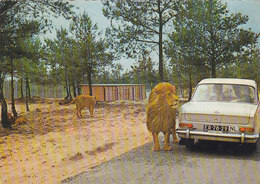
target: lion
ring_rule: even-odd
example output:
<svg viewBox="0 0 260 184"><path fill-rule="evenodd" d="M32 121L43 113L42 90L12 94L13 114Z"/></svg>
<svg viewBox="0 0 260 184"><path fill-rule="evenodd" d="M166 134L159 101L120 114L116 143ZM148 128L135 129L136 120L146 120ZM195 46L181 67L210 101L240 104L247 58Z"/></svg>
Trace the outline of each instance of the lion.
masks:
<svg viewBox="0 0 260 184"><path fill-rule="evenodd" d="M9 119L11 124L14 126L15 126L26 123L29 121L23 116L15 117L11 114L13 113L8 112L7 115L8 119Z"/></svg>
<svg viewBox="0 0 260 184"><path fill-rule="evenodd" d="M67 105L69 105L75 102L76 103L76 107L77 111L76 113L78 117L82 117L81 111L86 107L89 107L90 116L93 117L93 113L96 102L96 97L88 95L80 95L76 97L75 97L73 101L72 101Z"/></svg>
<svg viewBox="0 0 260 184"><path fill-rule="evenodd" d="M15 126L28 123L28 119L26 117L22 116L18 117L17 117L15 121L14 126Z"/></svg>
<svg viewBox="0 0 260 184"><path fill-rule="evenodd" d="M175 143L179 143L178 139L176 135L175 122L176 117L177 107L179 100L176 94L176 90L175 86L174 86L169 83L163 82L164 83L160 83L154 87L149 96L149 98L147 108L147 120L146 122L148 131L152 133L154 143L153 150L153 151L157 151L161 150L160 147L158 137L159 132L163 132L165 138L164 142L164 146L163 150L167 151L171 151L172 149L169 144L170 135L172 132L173 138L173 142Z"/></svg>

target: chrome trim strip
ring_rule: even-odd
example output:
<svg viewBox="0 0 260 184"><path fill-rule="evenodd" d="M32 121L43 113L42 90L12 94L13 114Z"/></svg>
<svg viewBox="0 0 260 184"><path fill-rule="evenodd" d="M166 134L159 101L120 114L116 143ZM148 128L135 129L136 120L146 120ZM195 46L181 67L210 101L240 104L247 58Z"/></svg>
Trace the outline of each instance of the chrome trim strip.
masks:
<svg viewBox="0 0 260 184"><path fill-rule="evenodd" d="M245 133L242 133L241 136L241 143L244 143L245 141Z"/></svg>
<svg viewBox="0 0 260 184"><path fill-rule="evenodd" d="M186 131L186 138L188 139L190 136L190 130L188 128Z"/></svg>
<svg viewBox="0 0 260 184"><path fill-rule="evenodd" d="M187 130L189 131L185 130L182 130L178 129L177 128L176 133L181 134L183 134L187 136L187 133L188 132L190 132L188 133L189 135L193 135L210 136L220 137L235 138L240 138L242 143L242 138L244 142L245 139L257 139L259 138L259 134L250 135L246 135L244 133L241 134L234 134L220 133L205 132L197 131L190 131L189 129ZM244 134L243 136L242 134L243 134Z"/></svg>

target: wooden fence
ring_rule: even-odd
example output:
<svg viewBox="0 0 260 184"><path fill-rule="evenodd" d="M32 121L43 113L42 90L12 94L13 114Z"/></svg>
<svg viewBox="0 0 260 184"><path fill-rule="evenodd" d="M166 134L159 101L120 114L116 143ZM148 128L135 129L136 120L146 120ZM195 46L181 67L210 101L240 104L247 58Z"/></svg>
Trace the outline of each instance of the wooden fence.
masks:
<svg viewBox="0 0 260 184"><path fill-rule="evenodd" d="M93 96L96 96L98 101L114 101L121 100L140 101L146 99L146 92L145 85L143 84L93 84L92 87L92 92ZM83 94L89 94L89 85L83 84L81 85Z"/></svg>

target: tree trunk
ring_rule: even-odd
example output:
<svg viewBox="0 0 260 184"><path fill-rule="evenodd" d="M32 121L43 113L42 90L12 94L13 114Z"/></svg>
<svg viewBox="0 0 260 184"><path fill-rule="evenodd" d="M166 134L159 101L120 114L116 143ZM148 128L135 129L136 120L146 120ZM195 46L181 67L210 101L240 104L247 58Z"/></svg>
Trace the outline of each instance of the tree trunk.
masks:
<svg viewBox="0 0 260 184"><path fill-rule="evenodd" d="M192 96L192 77L190 72L189 74L189 88L190 88L189 92L189 96L188 101L190 101Z"/></svg>
<svg viewBox="0 0 260 184"><path fill-rule="evenodd" d="M68 87L68 91L69 99L72 99L71 91L71 87L69 83Z"/></svg>
<svg viewBox="0 0 260 184"><path fill-rule="evenodd" d="M65 100L69 98L70 99L72 99L71 91L70 86L68 72L66 67L65 69L65 73L66 87L66 94L67 92L65 99Z"/></svg>
<svg viewBox="0 0 260 184"><path fill-rule="evenodd" d="M12 112L14 117L17 118L17 112L15 108L15 104L14 93L14 73L13 58L11 58L11 100Z"/></svg>
<svg viewBox="0 0 260 184"><path fill-rule="evenodd" d="M81 90L79 85L79 81L76 81L76 86L77 84L76 88L77 86L77 94L80 95L81 94Z"/></svg>
<svg viewBox="0 0 260 184"><path fill-rule="evenodd" d="M211 63L211 76L212 78L216 78L216 51L214 43L216 43L216 38L215 33L211 30L215 30L211 27L210 36L211 34L211 50L212 54Z"/></svg>
<svg viewBox="0 0 260 184"><path fill-rule="evenodd" d="M66 82L66 94L67 92L65 99L65 100L68 99L72 99L71 91L70 84L69 86L68 82Z"/></svg>
<svg viewBox="0 0 260 184"><path fill-rule="evenodd" d="M160 3L158 3L159 19L160 24L159 25L159 73L160 81L163 82L164 80L164 75L163 71L164 73L163 52L163 25L162 14L161 10Z"/></svg>
<svg viewBox="0 0 260 184"><path fill-rule="evenodd" d="M66 95L65 100L69 98L68 84L67 79L65 83Z"/></svg>
<svg viewBox="0 0 260 184"><path fill-rule="evenodd" d="M2 95L2 90L0 93L1 98L0 96L1 106L1 123L3 128L5 128L12 129L10 120L8 119L7 112L7 105L5 100Z"/></svg>
<svg viewBox="0 0 260 184"><path fill-rule="evenodd" d="M7 114L8 110L7 108L7 104L4 97L3 92L3 84L4 80L2 79L0 79L0 94L1 110L1 123L3 128L5 128L12 129L10 120L8 118Z"/></svg>
<svg viewBox="0 0 260 184"><path fill-rule="evenodd" d="M30 86L29 80L28 77L26 81L27 85L28 93L28 97L31 101L32 97L31 99Z"/></svg>
<svg viewBox="0 0 260 184"><path fill-rule="evenodd" d="M89 95L92 96L92 87L91 74L92 73L88 72L88 77L89 91Z"/></svg>
<svg viewBox="0 0 260 184"><path fill-rule="evenodd" d="M29 95L28 97L29 93L28 94L29 90L29 85L28 78L26 75L26 96L25 100L26 104L26 110L29 111L29 103L28 105L29 101Z"/></svg>
<svg viewBox="0 0 260 184"><path fill-rule="evenodd" d="M212 59L211 66L211 76L212 78L216 78L216 63L215 59Z"/></svg>
<svg viewBox="0 0 260 184"><path fill-rule="evenodd" d="M181 75L181 71L180 73L178 69L177 72L177 78L180 88L180 93L183 99L184 96L183 91L183 85ZM174 70L173 69L173 71L174 71Z"/></svg>
<svg viewBox="0 0 260 184"><path fill-rule="evenodd" d="M89 89L89 95L92 96L92 79L91 81L92 74L92 70L91 66L88 66L87 81L88 79Z"/></svg>
<svg viewBox="0 0 260 184"><path fill-rule="evenodd" d="M74 99L77 95L76 90L75 82L74 79L72 83L73 91Z"/></svg>
<svg viewBox="0 0 260 184"><path fill-rule="evenodd" d="M22 76L20 82L21 82L20 86L21 98L24 98L23 89L23 81Z"/></svg>

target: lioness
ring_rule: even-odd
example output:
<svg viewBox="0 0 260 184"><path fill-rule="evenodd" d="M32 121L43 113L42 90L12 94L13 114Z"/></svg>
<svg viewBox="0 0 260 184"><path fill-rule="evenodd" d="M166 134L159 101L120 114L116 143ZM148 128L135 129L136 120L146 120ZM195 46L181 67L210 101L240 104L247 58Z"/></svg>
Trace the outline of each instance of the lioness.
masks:
<svg viewBox="0 0 260 184"><path fill-rule="evenodd" d="M89 107L89 111L92 118L93 114L93 113L96 102L96 97L88 95L80 95L76 97L75 98L72 102L71 102L67 105L69 105L75 102L76 104L77 112L76 112L78 117L82 117L81 111L86 107Z"/></svg>
<svg viewBox="0 0 260 184"><path fill-rule="evenodd" d="M152 133L153 137L154 145L153 150L155 151L159 151L160 147L158 137L159 132L163 132L165 137L164 144L164 150L167 151L173 150L172 149L169 144L169 140L171 131L172 131L173 138L173 142L178 142L177 135L176 137L175 123L177 107L179 99L178 98L176 94L176 90L175 86L174 86L169 83L167 83L163 82L165 83L160 83L156 86L153 89L150 94L148 102L147 111L147 125L148 131Z"/></svg>

